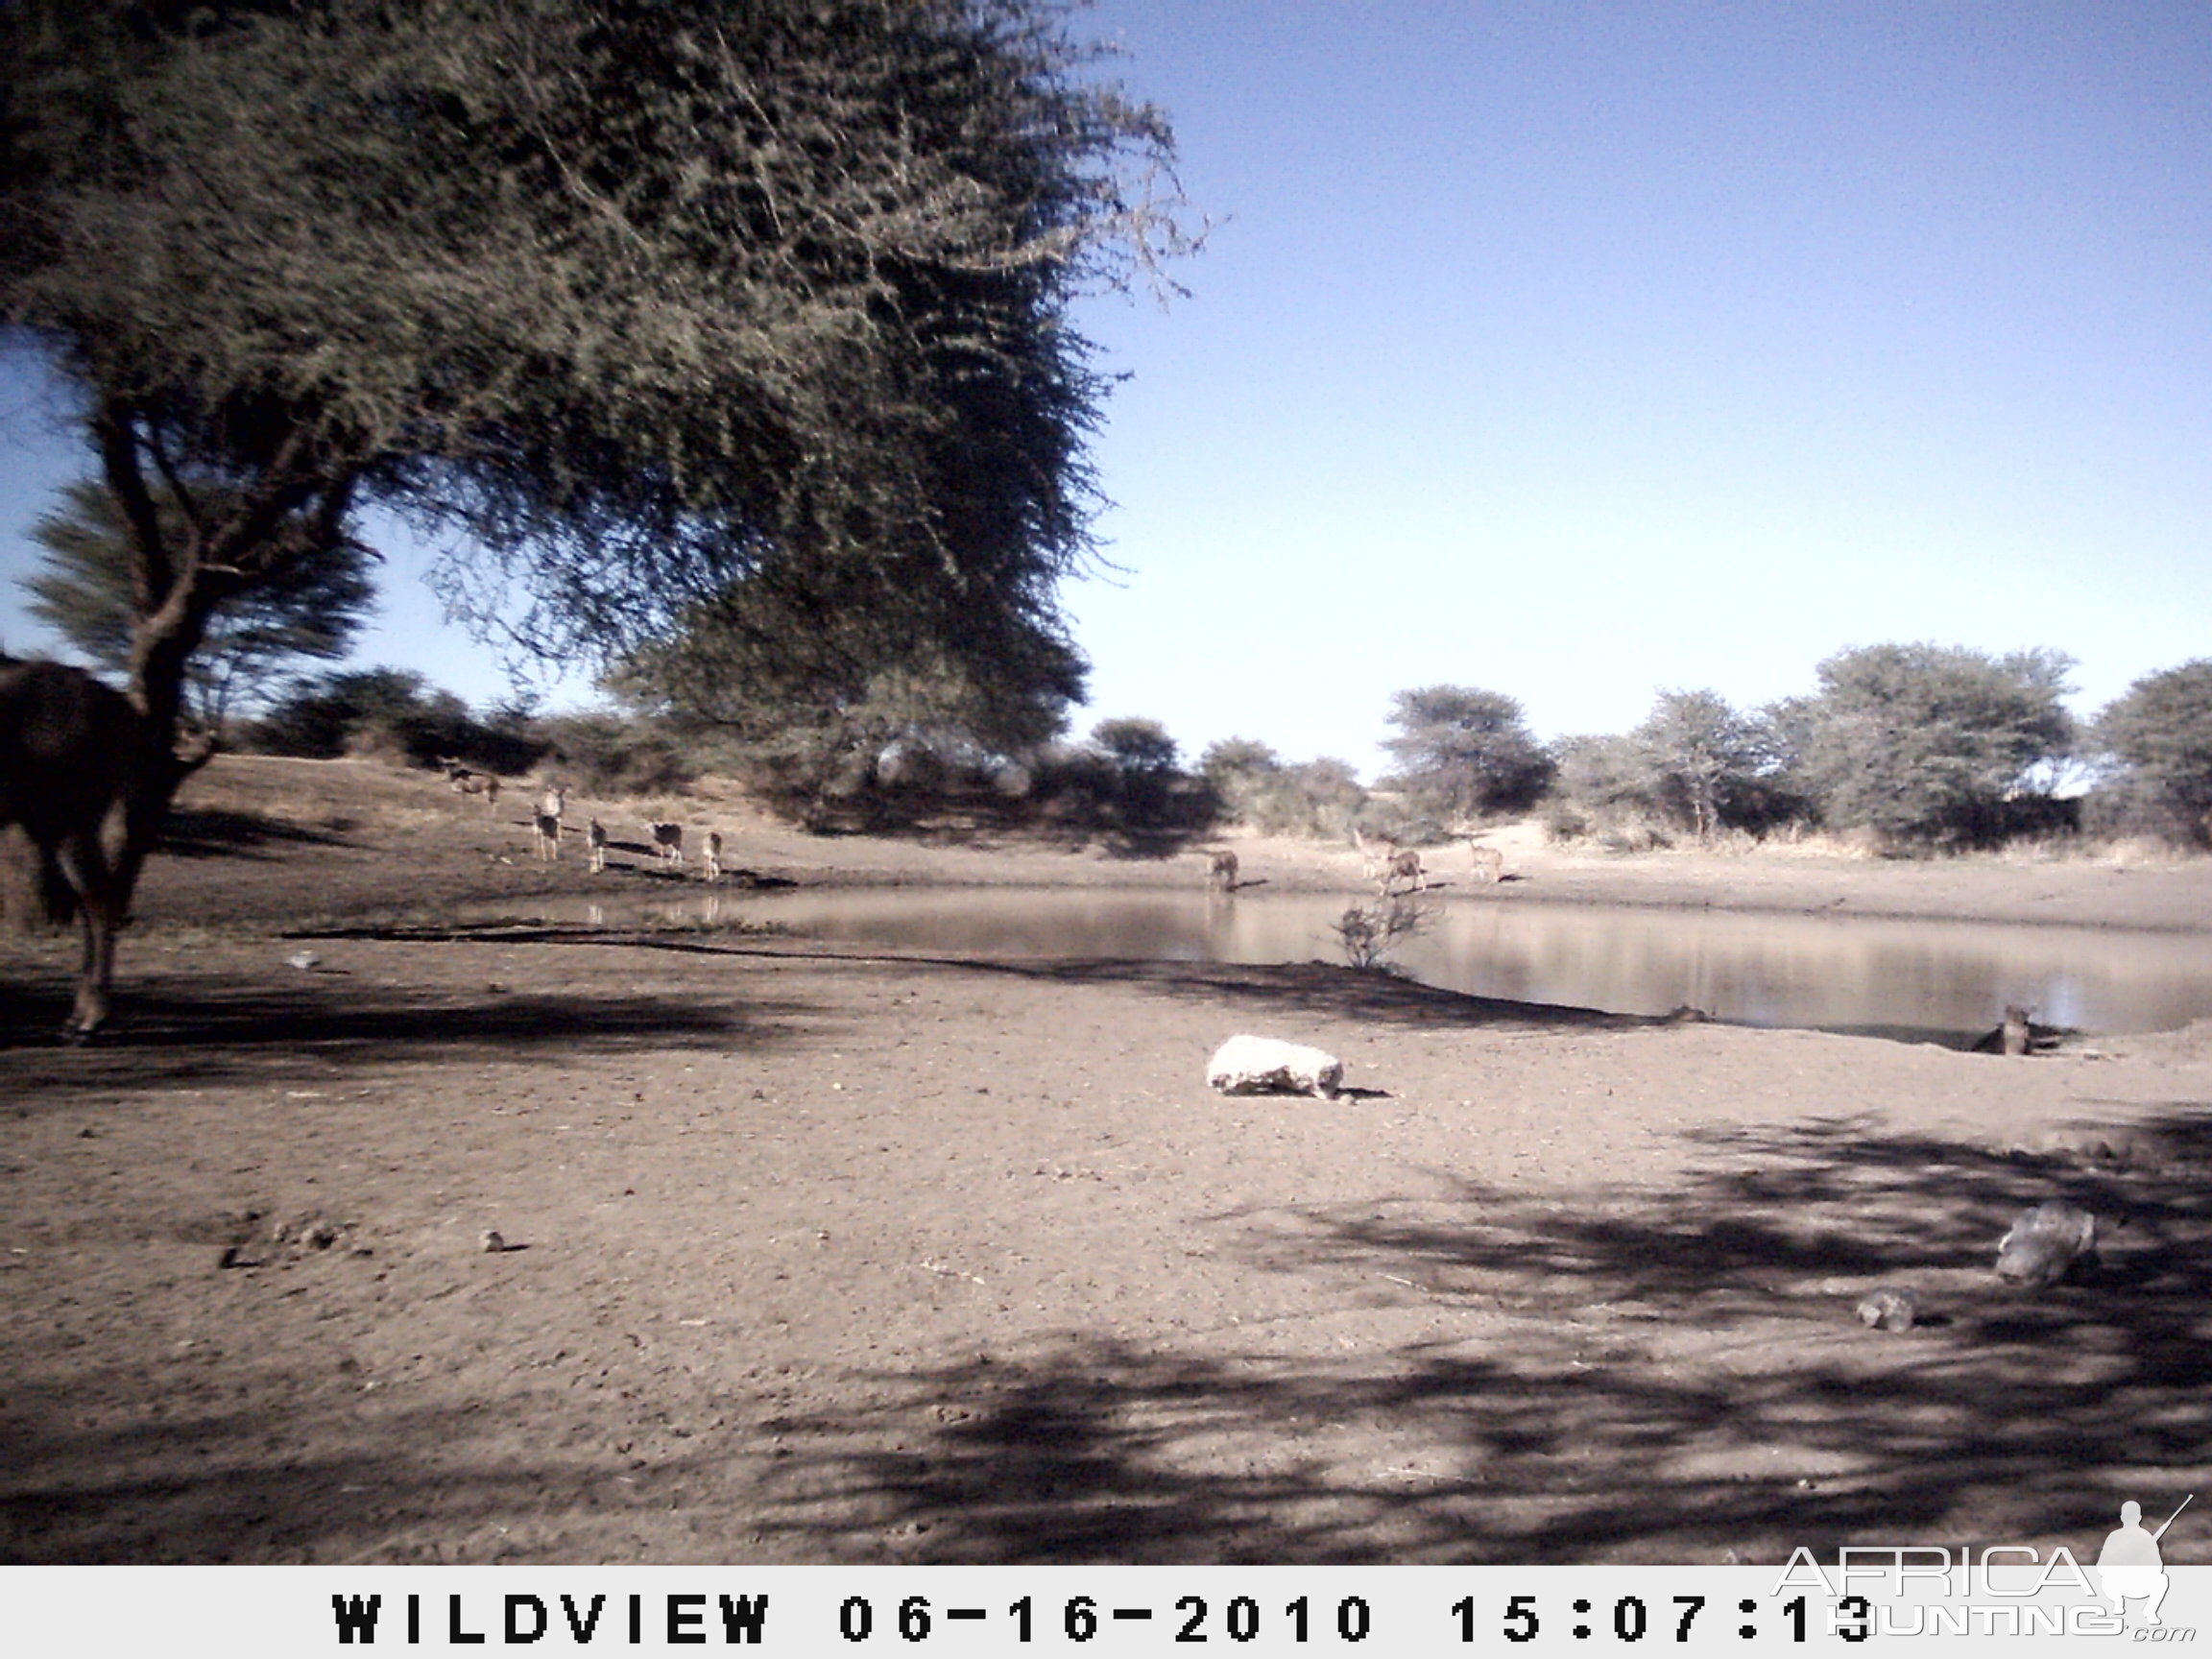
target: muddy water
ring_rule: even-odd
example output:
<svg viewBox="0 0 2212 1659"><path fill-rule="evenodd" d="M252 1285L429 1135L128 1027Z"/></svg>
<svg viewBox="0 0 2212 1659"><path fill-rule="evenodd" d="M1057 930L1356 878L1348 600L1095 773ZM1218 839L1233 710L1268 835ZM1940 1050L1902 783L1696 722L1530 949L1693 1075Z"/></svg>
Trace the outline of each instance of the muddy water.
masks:
<svg viewBox="0 0 2212 1659"><path fill-rule="evenodd" d="M1958 1044L1991 1029L2008 1002L2031 1007L2036 1022L2104 1033L2174 1028L2212 1013L2212 941L2194 935L1927 922L1694 912L1468 900L1439 902L1428 931L1397 949L1394 960L1419 980L1478 995L1659 1015L1689 1003L1729 1022L1877 1033ZM702 896L646 906L610 904L575 918L622 923L644 910L687 923L776 922L804 936L913 951L1016 956L1273 962L1342 959L1330 926L1349 902L1342 897L1209 897L1172 893L943 889L926 891L817 890L760 896Z"/></svg>

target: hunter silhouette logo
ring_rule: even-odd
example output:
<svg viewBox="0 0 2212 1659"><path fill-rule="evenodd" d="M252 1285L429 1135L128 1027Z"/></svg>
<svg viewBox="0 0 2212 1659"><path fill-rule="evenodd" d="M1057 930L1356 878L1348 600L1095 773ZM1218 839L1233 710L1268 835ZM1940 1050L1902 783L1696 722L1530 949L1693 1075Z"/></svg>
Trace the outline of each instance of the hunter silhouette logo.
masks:
<svg viewBox="0 0 2212 1659"><path fill-rule="evenodd" d="M2108 1535L2097 1558L2098 1575L2115 1615L2125 1619L2127 1601L2138 1599L2144 1600L2143 1621L2148 1626L2160 1624L2157 1610L2170 1585L2158 1545L2163 1536L2194 1498L2193 1492L2154 1533L2141 1527L2141 1506L2130 1500L2121 1509L2122 1526Z"/></svg>

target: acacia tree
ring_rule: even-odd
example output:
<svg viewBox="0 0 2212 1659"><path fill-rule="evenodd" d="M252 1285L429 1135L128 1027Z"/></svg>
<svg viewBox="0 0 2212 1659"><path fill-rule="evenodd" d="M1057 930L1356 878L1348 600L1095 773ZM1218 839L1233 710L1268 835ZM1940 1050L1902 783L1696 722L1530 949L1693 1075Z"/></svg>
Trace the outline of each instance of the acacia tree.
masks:
<svg viewBox="0 0 2212 1659"><path fill-rule="evenodd" d="M1551 779L1553 764L1528 730L1519 701L1495 691L1442 685L1396 692L1390 721L1401 733L1382 744L1399 762L1393 780L1418 805L1448 819L1465 820L1486 814L1527 810L1541 797Z"/></svg>
<svg viewBox="0 0 2212 1659"><path fill-rule="evenodd" d="M1301 763L1286 763L1270 746L1256 740L1233 737L1212 742L1200 757L1198 770L1227 818L1249 825L1266 834L1344 835L1366 797L1350 763L1326 756Z"/></svg>
<svg viewBox="0 0 2212 1659"><path fill-rule="evenodd" d="M278 529L300 539L297 554L275 563L270 578L211 608L204 646L187 668L190 713L204 729L220 732L234 703L265 703L301 660L334 661L346 655L367 620L374 596L366 569L375 554L349 537L327 541L298 522ZM97 481L86 479L63 487L61 505L34 523L30 537L46 550L45 567L21 582L29 596L28 608L95 666L122 675L129 671L133 627L133 539L113 496ZM156 507L166 535L177 539L189 531L171 493L156 491Z"/></svg>
<svg viewBox="0 0 2212 1659"><path fill-rule="evenodd" d="M868 605L950 652L989 652L1009 627L1054 631L1054 584L1086 555L1093 493L1082 448L1105 390L1065 305L1180 247L1163 117L1092 82L1057 13L1026 0L13 0L0 25L0 319L29 330L82 396L86 429L133 540L130 692L153 742L173 742L187 665L219 604L344 536L364 503L382 502L455 548L441 572L448 602L537 652L605 660L640 637L671 637L685 608L766 581L801 614Z"/></svg>
<svg viewBox="0 0 2212 1659"><path fill-rule="evenodd" d="M901 742L942 755L969 751L1004 755L1024 754L1059 734L1086 682L1083 660L1056 621L979 600L956 617L957 636L916 628L911 607L881 603L869 574L840 599L830 572L796 589L774 573L742 580L680 613L673 630L630 651L605 683L628 702L665 719L689 737L740 758L782 795L821 805L826 788Z"/></svg>
<svg viewBox="0 0 2212 1659"><path fill-rule="evenodd" d="M1963 845L1998 838L2006 822L2006 805L2026 790L2032 772L2059 760L2072 745L2073 724L2061 702L2072 660L2056 652L2037 650L1994 657L1972 649L1923 644L1884 644L1842 652L1818 665L1819 692L1777 709L1773 722L1791 751L1790 766L1833 828L1869 828L1886 842Z"/></svg>
<svg viewBox="0 0 2212 1659"><path fill-rule="evenodd" d="M1630 736L1642 760L1650 798L1672 816L1686 820L1700 842L1708 841L1721 821L1723 808L1733 798L1746 792L1767 757L1757 722L1741 714L1715 691L1660 691L1648 717Z"/></svg>
<svg viewBox="0 0 2212 1659"><path fill-rule="evenodd" d="M2100 793L2118 797L2124 811L2151 819L2165 833L2200 847L2212 839L2212 661L2199 660L2139 679L2098 716L2095 738L2117 765L2117 775L2102 785Z"/></svg>

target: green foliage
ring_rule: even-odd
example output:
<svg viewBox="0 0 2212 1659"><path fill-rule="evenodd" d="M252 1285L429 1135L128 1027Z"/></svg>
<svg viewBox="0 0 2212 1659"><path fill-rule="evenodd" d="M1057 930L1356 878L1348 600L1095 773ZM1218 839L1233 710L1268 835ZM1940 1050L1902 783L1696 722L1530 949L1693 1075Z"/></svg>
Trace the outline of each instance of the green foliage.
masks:
<svg viewBox="0 0 2212 1659"><path fill-rule="evenodd" d="M664 717L686 741L715 756L794 811L817 818L830 796L850 797L869 787L881 757L893 751L950 759L1024 754L1057 735L1083 684L1082 660L1058 634L1013 617L988 638L982 611L969 618L967 642L955 652L912 630L910 614L852 596L853 603L811 610L767 584L748 582L687 611L676 635L633 651L607 683L626 703Z"/></svg>
<svg viewBox="0 0 2212 1659"><path fill-rule="evenodd" d="M2114 829L2147 830L2185 845L2212 846L2212 660L2199 660L2141 678L2101 713L2094 727L2094 739L2112 766L2094 797L2101 820Z"/></svg>
<svg viewBox="0 0 2212 1659"><path fill-rule="evenodd" d="M1190 802L1190 811L1176 813L1177 785L1185 781L1178 769L1179 748L1163 724L1153 719L1117 716L1094 724L1087 744L1110 768L1112 803L1116 815L1126 828L1163 829L1179 817L1203 822L1214 816L1210 791L1202 802Z"/></svg>
<svg viewBox="0 0 2212 1659"><path fill-rule="evenodd" d="M1300 764L1285 763L1271 747L1250 739L1229 738L1211 744L1200 759L1199 772L1217 799L1224 817L1270 834L1295 834L1335 839L1342 837L1367 797L1349 763L1327 756Z"/></svg>
<svg viewBox="0 0 2212 1659"><path fill-rule="evenodd" d="M1022 0L468 0L146 7L132 0L24 0L0 8L0 319L29 327L83 394L108 485L130 517L138 552L132 681L163 720L213 604L293 559L276 526L297 517L332 541L359 504L380 500L458 548L440 576L449 603L539 651L610 660L642 637L676 637L690 608L761 588L770 616L845 617L874 607L876 623L966 664L1021 633L1061 641L1053 588L1087 554L1094 492L1083 447L1107 388L1066 313L1077 294L1128 279L1182 247L1164 118L1092 82L1055 10ZM163 530L155 481L176 490L190 530Z"/></svg>
<svg viewBox="0 0 2212 1659"><path fill-rule="evenodd" d="M1623 850L1654 844L1655 834L1649 824L1656 814L1646 752L1634 738L1619 735L1575 735L1560 738L1552 745L1554 775L1552 790L1544 806L1547 835L1555 840L1572 840L1594 835L1607 838Z"/></svg>
<svg viewBox="0 0 2212 1659"><path fill-rule="evenodd" d="M374 554L348 537L325 542L297 518L273 533L297 540L299 549L263 584L239 589L211 608L204 645L188 669L189 698L196 720L206 729L220 729L233 709L267 704L301 659L330 661L345 657L372 613L374 594L366 570ZM30 536L46 550L45 568L21 582L30 596L27 608L96 667L117 674L128 673L134 622L132 531L113 495L100 482L86 478L63 487L62 505L35 521ZM180 538L188 530L174 491L156 491L155 508L168 537Z"/></svg>
<svg viewBox="0 0 2212 1659"><path fill-rule="evenodd" d="M1382 744L1399 763L1390 783L1404 792L1411 809L1453 823L1528 810L1542 797L1551 781L1552 761L1527 730L1520 703L1498 692L1450 685L1435 685L1395 693L1390 722L1400 733Z"/></svg>
<svg viewBox="0 0 2212 1659"><path fill-rule="evenodd" d="M1886 846L1960 847L1991 844L2023 819L2045 815L2015 805L2022 796L2035 794L2032 773L2064 757L2072 742L2072 723L2060 701L2072 660L2041 649L1996 658L1966 648L1890 644L1845 651L1818 665L1819 692L1776 710L1776 729L1791 773L1815 802L1830 829L1869 829Z"/></svg>
<svg viewBox="0 0 2212 1659"><path fill-rule="evenodd" d="M596 710L543 718L533 723L533 735L546 746L545 762L580 793L602 798L672 794L689 785L697 775L664 723L631 714Z"/></svg>
<svg viewBox="0 0 2212 1659"><path fill-rule="evenodd" d="M244 734L248 746L265 753L321 759L372 753L428 766L448 756L483 770L512 774L526 770L544 753L544 746L509 724L487 724L474 718L465 702L450 692L431 686L424 676L412 670L382 667L325 674L299 680Z"/></svg>
<svg viewBox="0 0 2212 1659"><path fill-rule="evenodd" d="M1702 844L1726 823L1743 821L1761 789L1761 775L1771 766L1771 748L1761 723L1733 709L1717 692L1701 691L1660 691L1650 714L1629 737L1641 765L1643 794L1658 813L1690 830Z"/></svg>
<svg viewBox="0 0 2212 1659"><path fill-rule="evenodd" d="M1272 747L1257 740L1234 737L1211 743L1200 757L1199 773L1226 795L1237 786L1239 780L1270 777L1284 770L1282 758Z"/></svg>
<svg viewBox="0 0 2212 1659"><path fill-rule="evenodd" d="M1776 734L1766 717L1738 712L1715 692L1660 691L1647 719L1628 735L1563 737L1551 749L1557 771L1546 808L1547 830L1555 840L1595 836L1616 850L1634 851L1664 844L1684 831L1705 844L1721 829L1760 831L1803 812L1803 804L1781 783Z"/></svg>
<svg viewBox="0 0 2212 1659"><path fill-rule="evenodd" d="M1162 777L1175 772L1180 750L1161 721L1134 717L1117 717L1094 724L1089 739L1091 746L1109 758L1126 778Z"/></svg>

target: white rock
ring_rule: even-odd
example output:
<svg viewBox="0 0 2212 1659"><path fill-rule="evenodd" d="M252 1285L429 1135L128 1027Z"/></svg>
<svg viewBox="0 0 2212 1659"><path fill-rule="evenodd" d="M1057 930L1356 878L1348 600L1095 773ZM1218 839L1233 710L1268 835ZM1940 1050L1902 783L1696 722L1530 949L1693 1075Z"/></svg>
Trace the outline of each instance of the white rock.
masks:
<svg viewBox="0 0 2212 1659"><path fill-rule="evenodd" d="M1210 1061L1206 1078L1210 1086L1227 1094L1293 1093L1333 1097L1342 1079L1343 1068L1339 1059L1318 1048L1252 1035L1236 1035L1222 1045Z"/></svg>
<svg viewBox="0 0 2212 1659"><path fill-rule="evenodd" d="M1913 1290L1902 1288L1884 1288L1873 1291L1858 1304L1857 1315L1862 1323L1878 1330L1900 1331L1911 1329L1917 1318L1917 1299Z"/></svg>
<svg viewBox="0 0 2212 1659"><path fill-rule="evenodd" d="M2062 1202L2049 1202L2021 1214L2000 1242L1995 1271L2001 1279L2034 1286L2049 1286L2063 1279L2095 1248L2096 1227L2094 1215Z"/></svg>

